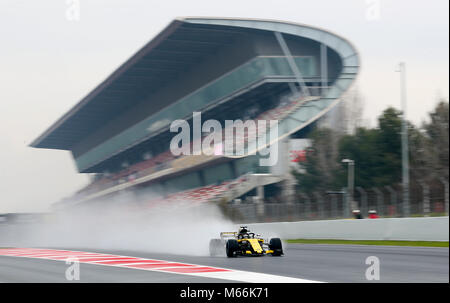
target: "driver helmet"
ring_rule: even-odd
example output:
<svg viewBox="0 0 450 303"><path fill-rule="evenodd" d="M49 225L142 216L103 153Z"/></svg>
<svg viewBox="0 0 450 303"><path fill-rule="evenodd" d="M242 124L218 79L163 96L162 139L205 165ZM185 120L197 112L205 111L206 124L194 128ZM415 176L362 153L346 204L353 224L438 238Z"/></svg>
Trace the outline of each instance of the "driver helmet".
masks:
<svg viewBox="0 0 450 303"><path fill-rule="evenodd" d="M241 226L243 227L240 227L239 233L242 234L244 234L248 232L248 230L246 226Z"/></svg>

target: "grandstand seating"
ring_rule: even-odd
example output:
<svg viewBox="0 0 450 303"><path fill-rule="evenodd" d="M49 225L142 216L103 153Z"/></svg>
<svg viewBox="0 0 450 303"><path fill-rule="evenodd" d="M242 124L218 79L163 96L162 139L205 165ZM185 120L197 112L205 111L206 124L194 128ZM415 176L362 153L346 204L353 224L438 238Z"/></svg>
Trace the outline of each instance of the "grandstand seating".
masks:
<svg viewBox="0 0 450 303"><path fill-rule="evenodd" d="M168 204L174 203L181 204L186 203L192 205L209 201L219 198L226 193L231 189L237 185L247 180L247 177L244 175L237 179L232 181L225 181L220 184L216 185L210 185L180 192L175 193L171 194L166 197L156 197L149 200L146 205L148 207L155 207L162 206Z"/></svg>
<svg viewBox="0 0 450 303"><path fill-rule="evenodd" d="M130 181L129 178L133 179L145 176L153 173L165 168L169 167L173 160L180 158L173 155L169 149L147 160L142 161L132 165L118 172L110 177L105 177L93 182L80 191L86 194L100 190L122 183ZM276 106L259 114L253 120L257 121L262 120L270 121L271 120L281 120L306 102L304 98L299 97L297 98L286 98ZM243 134L235 133L236 142L240 141L244 143L244 146L249 143L248 138L256 138L258 131L258 126L256 122L255 133L250 133L247 131ZM225 135L226 130L223 128L222 133L223 143L226 144ZM265 134L266 129L263 129L260 134ZM204 140L203 136L200 140ZM191 141L191 148L193 144Z"/></svg>

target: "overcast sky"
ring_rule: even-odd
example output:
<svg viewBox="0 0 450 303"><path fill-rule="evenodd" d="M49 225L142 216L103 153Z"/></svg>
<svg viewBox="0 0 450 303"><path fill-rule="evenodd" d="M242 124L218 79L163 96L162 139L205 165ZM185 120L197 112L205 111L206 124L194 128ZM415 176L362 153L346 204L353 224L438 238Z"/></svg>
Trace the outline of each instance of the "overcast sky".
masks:
<svg viewBox="0 0 450 303"><path fill-rule="evenodd" d="M407 62L408 96L409 107L408 118L418 125L435 105L438 96L448 99L449 65L449 32L448 0L409 1L405 0L291 0L261 0L191 1L111 0L79 0L79 20L72 10L77 0L42 0L38 1L0 0L0 133L1 137L0 160L0 212L46 211L51 203L70 195L88 182L88 177L77 173L69 152L63 151L36 149L26 146L33 140L177 16L210 16L266 18L298 22L328 29L349 39L359 51L362 59L362 70L357 84L365 100L364 116L374 127L377 115L388 106L400 107L399 76L395 71L400 60Z"/></svg>

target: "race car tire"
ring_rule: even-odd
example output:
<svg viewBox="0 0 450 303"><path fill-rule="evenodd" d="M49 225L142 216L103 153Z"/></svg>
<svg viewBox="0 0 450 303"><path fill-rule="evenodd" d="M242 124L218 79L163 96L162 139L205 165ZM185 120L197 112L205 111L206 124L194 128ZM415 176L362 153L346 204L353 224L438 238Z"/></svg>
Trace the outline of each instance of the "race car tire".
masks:
<svg viewBox="0 0 450 303"><path fill-rule="evenodd" d="M282 243L280 238L271 238L269 244L269 249L273 251L272 256L280 256L283 254Z"/></svg>
<svg viewBox="0 0 450 303"><path fill-rule="evenodd" d="M221 249L223 249L223 247L221 239L211 239L209 245L210 256L217 256L221 254Z"/></svg>
<svg viewBox="0 0 450 303"><path fill-rule="evenodd" d="M229 239L226 244L226 253L227 257L234 257L237 255L235 254L239 249L239 245L237 240L233 239Z"/></svg>

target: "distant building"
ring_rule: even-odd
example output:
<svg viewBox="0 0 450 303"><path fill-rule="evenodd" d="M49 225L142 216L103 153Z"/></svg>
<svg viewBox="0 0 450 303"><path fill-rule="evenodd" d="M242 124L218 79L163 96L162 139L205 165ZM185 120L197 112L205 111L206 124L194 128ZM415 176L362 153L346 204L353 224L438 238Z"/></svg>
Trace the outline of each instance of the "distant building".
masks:
<svg viewBox="0 0 450 303"><path fill-rule="evenodd" d="M173 21L161 32L115 71L31 144L35 148L70 150L79 172L97 174L90 184L65 202L59 203L58 207L85 203L101 197L108 197L124 191L138 196L142 193L153 193L147 204L164 203L170 200L207 201L221 198L236 199L253 190L261 197L264 193L264 187L275 184L289 186L289 162L301 160L304 155L302 149L289 150L289 138L303 139L319 119L338 103L356 79L359 68L359 56L352 44L344 38L322 29L294 23L254 19L200 18L180 18ZM278 162L272 166L261 166L259 161L261 154L230 156L220 152L221 146L217 146L213 155L175 156L169 149L174 133L169 131L170 124L177 119L185 119L193 129L193 112L201 112L202 120L215 119L224 125L224 120L278 120L278 133L271 145L278 144ZM241 137L247 150L256 145L246 134Z"/></svg>

